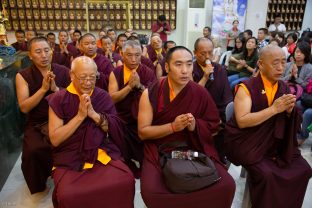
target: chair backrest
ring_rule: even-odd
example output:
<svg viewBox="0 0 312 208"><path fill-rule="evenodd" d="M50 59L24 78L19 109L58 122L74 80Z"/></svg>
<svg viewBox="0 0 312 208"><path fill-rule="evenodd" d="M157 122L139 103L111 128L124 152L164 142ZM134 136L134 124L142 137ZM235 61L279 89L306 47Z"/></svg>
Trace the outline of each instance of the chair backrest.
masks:
<svg viewBox="0 0 312 208"><path fill-rule="evenodd" d="M233 115L234 111L234 105L233 101L227 104L229 105L226 106L225 113L226 117L226 121L229 121Z"/></svg>
<svg viewBox="0 0 312 208"><path fill-rule="evenodd" d="M230 56L232 52L231 51L227 51L223 53L220 58L219 63L220 65L224 65L228 66L228 62L229 56Z"/></svg>

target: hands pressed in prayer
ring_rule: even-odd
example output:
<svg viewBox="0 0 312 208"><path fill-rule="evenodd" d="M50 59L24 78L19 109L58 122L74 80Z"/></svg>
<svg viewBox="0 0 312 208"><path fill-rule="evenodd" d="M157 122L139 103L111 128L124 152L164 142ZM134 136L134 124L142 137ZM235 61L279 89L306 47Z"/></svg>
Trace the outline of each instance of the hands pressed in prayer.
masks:
<svg viewBox="0 0 312 208"><path fill-rule="evenodd" d="M58 91L59 88L56 86L55 79L55 75L52 71L48 71L44 77L43 76L42 87L41 87L46 93L49 90L54 91L52 92Z"/></svg>
<svg viewBox="0 0 312 208"><path fill-rule="evenodd" d="M83 119L85 119L88 115L89 117L89 113L88 111L90 104L92 107L91 102L89 95L85 94L84 94L79 97L80 101L78 112L78 116L79 116ZM91 114L93 113L91 112L90 112ZM92 108L93 110L93 107Z"/></svg>
<svg viewBox="0 0 312 208"><path fill-rule="evenodd" d="M284 94L284 95L275 100L272 106L275 114L277 114L285 111L289 114L291 113L295 105L296 100L296 96L292 94Z"/></svg>
<svg viewBox="0 0 312 208"><path fill-rule="evenodd" d="M61 53L65 53L68 54L69 52L68 51L65 43L60 43L60 47Z"/></svg>
<svg viewBox="0 0 312 208"><path fill-rule="evenodd" d="M182 114L176 117L174 121L173 120L172 125L175 133L181 131L187 127L189 131L194 131L195 127L195 120L194 116L190 113L186 114Z"/></svg>
<svg viewBox="0 0 312 208"><path fill-rule="evenodd" d="M298 77L298 69L296 65L297 64L293 64L293 65L292 69L290 73L292 74L290 75L296 78Z"/></svg>
<svg viewBox="0 0 312 208"><path fill-rule="evenodd" d="M162 54L160 53L161 54L157 54L157 60L160 61L164 58Z"/></svg>
<svg viewBox="0 0 312 208"><path fill-rule="evenodd" d="M131 74L129 81L129 84L132 89L136 87L138 88L139 87L141 83L140 82L140 78L137 72L135 71L134 70Z"/></svg>
<svg viewBox="0 0 312 208"><path fill-rule="evenodd" d="M51 71L47 72L51 75L49 75L50 79L50 90L54 92L58 91L59 89L56 84L55 81L55 74Z"/></svg>

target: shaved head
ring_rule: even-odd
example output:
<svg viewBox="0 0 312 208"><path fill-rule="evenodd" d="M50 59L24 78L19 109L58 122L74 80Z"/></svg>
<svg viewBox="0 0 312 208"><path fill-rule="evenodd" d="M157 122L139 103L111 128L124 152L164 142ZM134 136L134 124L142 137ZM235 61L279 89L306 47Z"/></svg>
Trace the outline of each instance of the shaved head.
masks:
<svg viewBox="0 0 312 208"><path fill-rule="evenodd" d="M273 45L267 45L267 46L262 48L259 53L259 59L266 58L264 57L271 56L274 52L278 51L283 52L283 51L279 46Z"/></svg>
<svg viewBox="0 0 312 208"><path fill-rule="evenodd" d="M72 63L71 66L71 71L74 72L78 69L83 68L82 66L89 66L88 68L92 69L97 72L97 66L93 59L90 58L86 56L81 56L76 58L75 58Z"/></svg>

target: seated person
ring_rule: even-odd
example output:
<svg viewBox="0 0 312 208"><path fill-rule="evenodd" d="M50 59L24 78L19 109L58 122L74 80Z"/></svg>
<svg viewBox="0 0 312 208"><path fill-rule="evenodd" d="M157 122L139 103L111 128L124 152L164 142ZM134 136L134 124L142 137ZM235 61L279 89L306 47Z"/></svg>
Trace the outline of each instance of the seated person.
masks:
<svg viewBox="0 0 312 208"><path fill-rule="evenodd" d="M213 51L214 47L213 43L210 39L204 38L200 38L195 41L194 48L194 53L196 57L196 61L193 62L193 80L199 84L207 89L211 95L219 111L219 115L221 119L223 129L226 120L225 111L227 104L233 101L233 97L227 77L226 69L217 63L213 62L210 64L205 64L206 60L211 60L213 56ZM215 144L219 154L221 161L226 164L226 160L223 149L223 143L224 139L223 130L220 130L215 137Z"/></svg>
<svg viewBox="0 0 312 208"><path fill-rule="evenodd" d="M127 166L122 161L121 151L125 146L123 143L123 135L121 130L122 122L118 117L113 103L108 93L99 88L95 87L97 73L97 66L91 58L84 56L76 58L73 62L70 74L72 82L68 87L48 97L49 105L49 133L51 142L53 146L53 178L55 186L53 197L53 201L54 207L119 207L132 208L134 196L134 178Z"/></svg>
<svg viewBox="0 0 312 208"><path fill-rule="evenodd" d="M164 57L156 66L156 75L158 79L163 76L166 76L167 74L165 68L165 63L166 61ZM163 47L166 53L167 53L168 50L176 46L176 43L173 41L169 40L164 43L164 47Z"/></svg>
<svg viewBox="0 0 312 208"><path fill-rule="evenodd" d="M102 42L101 47L103 51L103 55L110 60L114 68L115 68L122 65L122 57L121 55L117 53L112 51L112 44L111 40L108 36L104 35L101 39Z"/></svg>
<svg viewBox="0 0 312 208"><path fill-rule="evenodd" d="M150 59L153 63L155 67L159 62L161 62L164 57L165 57L166 53L162 46L163 43L159 36L159 34L155 33L154 33L151 38L151 44L146 46L147 50L147 52L146 57Z"/></svg>
<svg viewBox="0 0 312 208"><path fill-rule="evenodd" d="M116 47L114 52L120 55L122 55L122 48L123 44L127 41L127 36L123 33L122 33L118 35L116 41Z"/></svg>
<svg viewBox="0 0 312 208"><path fill-rule="evenodd" d="M166 57L166 68L168 76L156 82L150 87L144 91L140 100L138 122L138 129L140 138L144 141L144 157L141 181L141 189L142 197L147 207L152 208L168 207L172 208L189 207L195 207L199 208L203 207L230 208L233 200L235 189L235 184L233 179L227 172L225 167L219 159L218 154L215 148L212 135L218 131L220 120L218 111L208 91L191 80L193 65L193 60L192 53L186 48L182 46L178 46L169 50ZM160 165L158 149L161 144L165 144L174 141L186 141L191 149L202 152L212 159L221 178L218 182L210 186L194 192L183 194L176 194L169 191L165 184Z"/></svg>
<svg viewBox="0 0 312 208"><path fill-rule="evenodd" d="M153 71L144 65L140 64L142 51L139 43L133 40L128 40L123 46L123 58L124 64L118 67L110 74L109 85L109 92L116 107L119 117L124 120L126 124L126 133L125 137L128 148L127 163L134 172L138 178L140 172L131 161L132 158L142 164L143 156L143 142L138 138L137 129L137 120L138 104L143 90L156 80L156 77Z"/></svg>
<svg viewBox="0 0 312 208"><path fill-rule="evenodd" d="M23 30L16 30L15 32L16 42L11 45L15 48L16 51L27 51L27 42L25 38L25 31Z"/></svg>
<svg viewBox="0 0 312 208"><path fill-rule="evenodd" d="M227 78L229 79L231 89L233 89L239 82L247 79L252 75L255 70L257 64L258 58L257 42L256 38L252 37L246 41L246 44L244 45L243 52L238 54L232 55L230 59L230 63L228 69L228 75L231 75Z"/></svg>
<svg viewBox="0 0 312 208"><path fill-rule="evenodd" d="M112 72L114 68L111 62L108 58L101 54L97 53L97 50L96 39L94 35L90 33L85 34L79 38L79 48L83 55L93 59L97 66L97 68L100 74L99 80L97 80L96 85L96 86L101 88L107 91L108 89L108 82L110 73Z"/></svg>
<svg viewBox="0 0 312 208"><path fill-rule="evenodd" d="M295 61L294 62L290 62L286 64L286 68L283 74L281 79L285 81L292 82L296 84L299 84L304 90L312 77L312 64L310 64L311 58L311 48L309 44L303 41L303 42L298 43L294 51L294 57Z"/></svg>
<svg viewBox="0 0 312 208"><path fill-rule="evenodd" d="M48 103L44 98L48 95L59 90L59 88L63 88L67 87L70 81L68 68L57 64L51 63L52 59L52 51L47 41L44 37L34 37L29 43L29 56L33 63L33 65L23 70L16 74L16 90L19 106L21 111L26 114L27 118L24 134L22 156L22 171L25 179L30 191L32 194L44 191L46 187L46 179L50 176L52 167L52 155L50 142L48 142L47 133L44 133L44 127L47 127L48 115Z"/></svg>
<svg viewBox="0 0 312 208"><path fill-rule="evenodd" d="M225 148L226 154L229 160L236 165L242 165L248 172L248 177L247 181L249 186L252 207L258 208L275 207L282 208L286 207L293 208L301 208L309 180L312 175L312 170L306 160L302 157L298 148L297 137L297 133L300 127L300 123L301 117L296 108L294 108L296 99L294 95L290 94L287 86L283 81L279 80L286 63L286 57L281 47L269 45L261 50L258 64L260 71L259 75L243 82L238 88L234 101L234 115L227 125L225 131Z"/></svg>

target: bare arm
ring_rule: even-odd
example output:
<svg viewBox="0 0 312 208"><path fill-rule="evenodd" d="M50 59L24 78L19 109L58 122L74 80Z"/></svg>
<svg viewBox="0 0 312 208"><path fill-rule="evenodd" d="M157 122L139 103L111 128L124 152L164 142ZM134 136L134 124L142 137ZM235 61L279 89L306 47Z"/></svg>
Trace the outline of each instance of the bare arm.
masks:
<svg viewBox="0 0 312 208"><path fill-rule="evenodd" d="M64 124L63 120L58 117L52 109L53 108L49 108L49 123L48 121L49 129L49 137L51 142L54 147L58 146L66 140L75 132L82 122L85 119L78 114L65 125Z"/></svg>
<svg viewBox="0 0 312 208"><path fill-rule="evenodd" d="M42 86L34 95L30 96L29 95L29 89L28 84L24 79L18 72L16 75L16 90L19 106L21 110L23 113L27 113L37 106L44 97L45 94L48 90L50 86Z"/></svg>
<svg viewBox="0 0 312 208"><path fill-rule="evenodd" d="M295 97L293 95L287 94L289 95L284 95L274 101L274 103L269 107L258 112L251 113L251 109L252 103L251 98L242 87L239 87L236 95L234 101L234 111L237 123L240 129L241 128L253 127L260 124L277 114L285 111L293 106L295 101Z"/></svg>
<svg viewBox="0 0 312 208"><path fill-rule="evenodd" d="M162 125L152 126L153 114L153 110L150 102L148 96L148 89L146 89L142 94L139 104L138 123L138 134L141 139L141 140L152 139L156 139L161 138L173 133L172 126L171 128L171 123L164 124Z"/></svg>
<svg viewBox="0 0 312 208"><path fill-rule="evenodd" d="M154 139L158 139L166 136L171 134L175 132L178 132L183 130L187 127L189 131L194 131L195 129L195 118L190 114L182 114L176 117L174 121L170 123L168 123L161 125L150 125L152 124L153 116L153 110L150 102L148 96L148 91L146 88L142 94L139 105L138 124L138 133L141 140Z"/></svg>
<svg viewBox="0 0 312 208"><path fill-rule="evenodd" d="M115 76L113 72L112 71L109 77L109 85L108 89L110 96L111 96L114 103L117 103L122 100L129 94L132 89L129 84L123 88L124 89L119 90L118 84Z"/></svg>
<svg viewBox="0 0 312 208"><path fill-rule="evenodd" d="M161 65L158 63L156 66L156 75L157 79L160 79L163 75L163 71Z"/></svg>

